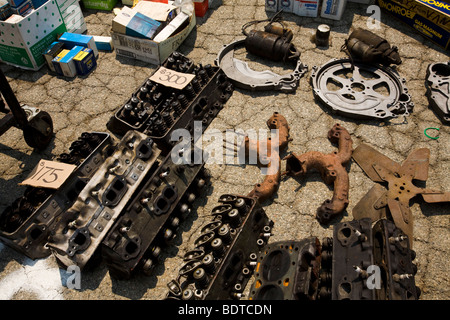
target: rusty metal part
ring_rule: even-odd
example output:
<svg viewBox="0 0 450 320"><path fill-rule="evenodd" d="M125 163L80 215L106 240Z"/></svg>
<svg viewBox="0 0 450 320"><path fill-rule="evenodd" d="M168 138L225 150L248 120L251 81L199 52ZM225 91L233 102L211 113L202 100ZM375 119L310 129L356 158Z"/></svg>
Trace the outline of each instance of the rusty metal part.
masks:
<svg viewBox="0 0 450 320"><path fill-rule="evenodd" d="M385 217L391 217L397 227L403 231L408 237L412 248L413 236L413 216L409 206L409 201L417 195L421 194L425 202L431 203L444 202L450 202L450 192L443 192L426 188L417 187L412 181L416 180L425 182L428 177L428 170L430 151L426 148L417 149L410 153L407 158L401 165L393 161L368 145L362 144L353 151L352 157L373 182L387 183L387 187L377 184L365 195L353 209L353 218L358 219L368 217L375 221Z"/></svg>
<svg viewBox="0 0 450 320"><path fill-rule="evenodd" d="M333 198L324 202L317 210L316 216L320 223L325 224L345 210L348 204L349 180L345 166L349 162L352 152L352 140L347 130L338 124L335 124L332 129L328 132L328 139L333 143L338 143L338 151L328 154L324 154L320 152L312 151L301 155L291 154L283 159L287 161L285 174L296 177L304 175L310 170L315 169L319 171L323 180L327 184L334 184L334 191Z"/></svg>
<svg viewBox="0 0 450 320"><path fill-rule="evenodd" d="M346 49L352 57L367 63L377 62L382 63L387 65L391 64L395 64L399 65L402 62L396 46L391 46L387 40L375 34L370 31L359 28L357 30L353 31L345 42Z"/></svg>
<svg viewBox="0 0 450 320"><path fill-rule="evenodd" d="M274 113L267 122L267 126L272 130L274 129L278 130L278 140L270 137L265 141L249 139L249 138L245 136L244 145L246 155L252 154L256 154L258 158L258 166L268 166L268 173L265 177L262 183L257 184L254 188L248 195L248 197L257 197L261 203L262 202L272 197L272 196L278 189L281 178L280 153L284 151L287 148L288 142L293 140L289 138L289 126L285 117L275 111ZM271 160L266 165L260 161L262 158ZM276 142L276 146L272 144Z"/></svg>

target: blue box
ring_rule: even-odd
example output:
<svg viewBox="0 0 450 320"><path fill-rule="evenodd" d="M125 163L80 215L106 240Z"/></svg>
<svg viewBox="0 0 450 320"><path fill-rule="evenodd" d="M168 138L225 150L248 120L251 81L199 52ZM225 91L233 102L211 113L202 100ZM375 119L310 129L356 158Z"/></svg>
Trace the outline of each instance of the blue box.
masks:
<svg viewBox="0 0 450 320"><path fill-rule="evenodd" d="M43 54L45 59L46 59L48 66L51 71L56 72L55 68L52 61L64 48L63 49L64 44L60 42L55 41L49 46Z"/></svg>
<svg viewBox="0 0 450 320"><path fill-rule="evenodd" d="M49 0L31 0L34 8L36 9L38 8L48 1Z"/></svg>
<svg viewBox="0 0 450 320"><path fill-rule="evenodd" d="M153 39L156 34L161 30L162 24L159 22L146 16L139 12L137 12L132 18L129 22L127 26L127 32L126 34L134 37L143 38Z"/></svg>
<svg viewBox="0 0 450 320"><path fill-rule="evenodd" d="M24 16L28 13L27 12L31 11L33 8L32 2L29 0L27 0L20 5L16 7L11 6L12 13Z"/></svg>
<svg viewBox="0 0 450 320"><path fill-rule="evenodd" d="M60 54L52 60L55 66L56 71L60 74L64 75L64 76L73 78L77 75L77 71L75 65L75 63L73 59L84 47L80 46L75 46L68 52L67 52L60 57L59 58ZM67 50L62 50L62 52L66 51Z"/></svg>
<svg viewBox="0 0 450 320"><path fill-rule="evenodd" d="M75 46L81 46L83 47L92 49L95 57L97 58L98 56L98 50L96 46L95 41L93 37L88 35L80 34L66 32L61 35L61 37L57 40L64 43L66 48L69 49L73 48Z"/></svg>
<svg viewBox="0 0 450 320"><path fill-rule="evenodd" d="M77 72L78 75L82 76L86 75L92 71L95 68L97 64L96 59L93 53L93 50L89 48L83 48L73 59Z"/></svg>
<svg viewBox="0 0 450 320"><path fill-rule="evenodd" d="M10 5L7 1L3 0L1 1L0 2L0 20L5 20L11 16L12 14L11 6Z"/></svg>
<svg viewBox="0 0 450 320"><path fill-rule="evenodd" d="M16 8L23 4L25 2L29 0L7 0L9 3L11 7L16 7Z"/></svg>

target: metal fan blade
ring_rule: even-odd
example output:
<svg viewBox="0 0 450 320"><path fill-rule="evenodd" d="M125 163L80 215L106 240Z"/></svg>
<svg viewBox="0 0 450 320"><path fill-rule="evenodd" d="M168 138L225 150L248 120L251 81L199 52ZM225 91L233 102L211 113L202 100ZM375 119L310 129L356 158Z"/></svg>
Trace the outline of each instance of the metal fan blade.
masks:
<svg viewBox="0 0 450 320"><path fill-rule="evenodd" d="M388 169L393 172L398 172L401 168L400 164L399 164L377 151L371 147L365 144L361 144L353 151L352 156L356 163L360 166L370 179L376 182L382 182L384 181L377 173L373 168L373 165L376 164Z"/></svg>
<svg viewBox="0 0 450 320"><path fill-rule="evenodd" d="M413 242L413 216L411 211L408 205L394 199L388 199L388 207L394 222L397 227L402 230L404 234L408 237L410 243L410 247L412 248Z"/></svg>
<svg viewBox="0 0 450 320"><path fill-rule="evenodd" d="M407 158L402 164L402 168L400 169L400 173L407 173L407 171L411 171L410 173L414 179L424 181L428 180L428 172L429 164L430 150L426 148L420 148L422 149L417 149L410 153Z"/></svg>
<svg viewBox="0 0 450 320"><path fill-rule="evenodd" d="M450 202L450 192L443 192L426 189L422 194L422 196L425 202L430 203L449 202Z"/></svg>
<svg viewBox="0 0 450 320"><path fill-rule="evenodd" d="M375 204L379 203L381 198L386 198L387 192L383 186L379 184L375 184L369 191L355 206L352 212L354 219L371 218L374 222L386 216L386 204L382 207Z"/></svg>

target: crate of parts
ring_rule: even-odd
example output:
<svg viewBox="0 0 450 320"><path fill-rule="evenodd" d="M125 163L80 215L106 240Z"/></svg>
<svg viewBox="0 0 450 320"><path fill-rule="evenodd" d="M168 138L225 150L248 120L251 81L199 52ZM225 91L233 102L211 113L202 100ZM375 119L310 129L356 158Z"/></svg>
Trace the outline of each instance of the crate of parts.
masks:
<svg viewBox="0 0 450 320"><path fill-rule="evenodd" d="M67 30L59 9L55 1L47 1L46 3L26 16L13 15L6 20L0 22L0 31L1 35L0 42L0 61L26 69L37 70L45 64L43 53L50 44L56 40L57 34L63 33Z"/></svg>

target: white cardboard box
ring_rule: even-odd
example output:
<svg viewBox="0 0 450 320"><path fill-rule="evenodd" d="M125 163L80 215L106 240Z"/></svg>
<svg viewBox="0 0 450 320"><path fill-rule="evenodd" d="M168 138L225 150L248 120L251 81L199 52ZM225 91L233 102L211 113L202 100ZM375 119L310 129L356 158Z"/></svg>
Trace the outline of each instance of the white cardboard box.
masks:
<svg viewBox="0 0 450 320"><path fill-rule="evenodd" d="M320 4L320 0L295 0L294 5L293 13L299 16L313 17L317 17L318 13L318 9Z"/></svg>
<svg viewBox="0 0 450 320"><path fill-rule="evenodd" d="M83 13L79 4L79 0L49 0L52 1L56 1L59 8L68 32L81 34L88 30L85 21Z"/></svg>
<svg viewBox="0 0 450 320"><path fill-rule="evenodd" d="M178 33L159 43L151 40L133 37L111 31L111 35L117 56L129 57L158 65L164 61L172 52L176 50L179 46L186 38L196 25L196 19L194 13L190 19L190 23L185 29Z"/></svg>

